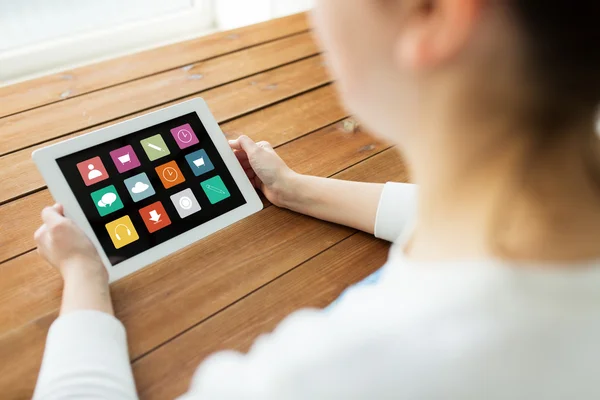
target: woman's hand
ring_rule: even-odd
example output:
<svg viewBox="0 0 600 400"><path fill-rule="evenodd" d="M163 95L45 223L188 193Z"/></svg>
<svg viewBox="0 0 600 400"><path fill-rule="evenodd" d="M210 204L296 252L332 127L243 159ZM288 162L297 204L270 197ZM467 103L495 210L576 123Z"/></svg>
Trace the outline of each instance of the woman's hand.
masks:
<svg viewBox="0 0 600 400"><path fill-rule="evenodd" d="M75 225L73 221L65 217L63 208L59 203L51 207L46 207L42 212L43 225L35 232L34 238L38 246L38 251L41 256L60 271L65 280L74 273L100 276L108 282L108 275L94 246L80 228Z"/></svg>
<svg viewBox="0 0 600 400"><path fill-rule="evenodd" d="M247 136L241 136L237 139L228 141L235 154L255 188L260 189L270 202L280 207L287 207L286 203L294 197L294 180L298 175L286 165L284 161L280 158L269 143L264 141L256 143Z"/></svg>
<svg viewBox="0 0 600 400"><path fill-rule="evenodd" d="M260 142L256 143L246 136L241 136L236 140L228 141L231 147L254 186L262 191L270 202L278 206L287 208L293 211L320 219L348 226L368 232L373 234L377 209L383 188L383 184L355 182L332 179L299 174L290 169L267 142Z"/></svg>
<svg viewBox="0 0 600 400"><path fill-rule="evenodd" d="M34 238L38 246L38 253L60 271L64 281L63 298L61 314L78 310L95 310L111 314L113 311L108 283L108 274L95 248L82 230L77 227L74 222L64 216L64 211L62 205L56 204L51 207L46 207L42 212L43 225L35 232Z"/></svg>

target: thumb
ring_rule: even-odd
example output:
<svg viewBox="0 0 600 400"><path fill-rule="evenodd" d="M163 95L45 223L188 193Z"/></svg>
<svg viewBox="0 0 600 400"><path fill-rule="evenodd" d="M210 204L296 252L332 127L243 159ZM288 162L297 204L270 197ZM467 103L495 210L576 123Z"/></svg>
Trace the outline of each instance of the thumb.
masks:
<svg viewBox="0 0 600 400"><path fill-rule="evenodd" d="M252 139L245 135L243 135L238 138L238 141L242 149L247 153L249 157L253 155L259 148L259 147Z"/></svg>
<svg viewBox="0 0 600 400"><path fill-rule="evenodd" d="M57 203L52 206L61 216L64 216L64 208L62 204Z"/></svg>
<svg viewBox="0 0 600 400"><path fill-rule="evenodd" d="M49 207L45 207L42 211L41 215L44 223L50 226L53 226L57 224L65 218L62 216L60 211L56 205L55 206Z"/></svg>

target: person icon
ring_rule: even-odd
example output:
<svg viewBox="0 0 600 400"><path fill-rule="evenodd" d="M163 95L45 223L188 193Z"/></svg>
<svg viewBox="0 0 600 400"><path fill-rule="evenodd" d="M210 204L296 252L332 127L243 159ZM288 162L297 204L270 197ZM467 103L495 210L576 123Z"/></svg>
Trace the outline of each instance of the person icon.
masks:
<svg viewBox="0 0 600 400"><path fill-rule="evenodd" d="M109 175L100 157L98 156L79 162L76 166L83 180L83 182L86 186L90 186L95 184L101 181L108 179Z"/></svg>
<svg viewBox="0 0 600 400"><path fill-rule="evenodd" d="M87 168L91 171L88 174L88 179L91 180L95 179L102 176L103 175L101 171L95 168L93 164L89 164Z"/></svg>

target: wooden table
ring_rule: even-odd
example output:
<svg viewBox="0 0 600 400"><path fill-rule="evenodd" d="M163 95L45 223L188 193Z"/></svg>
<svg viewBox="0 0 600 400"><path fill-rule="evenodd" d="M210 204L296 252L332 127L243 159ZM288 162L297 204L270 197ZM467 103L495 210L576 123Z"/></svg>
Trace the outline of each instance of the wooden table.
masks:
<svg viewBox="0 0 600 400"><path fill-rule="evenodd" d="M343 179L381 182L407 179L400 159L390 146L379 142L363 131L341 106L320 51L314 42L304 13L229 32L225 32L44 77L0 89L0 398L23 399L31 397L40 362L47 330L57 315L61 292L60 276L38 256L32 236L40 223L39 210L54 202L30 159L32 150L141 114L198 96L205 98L229 139L245 134L255 140L269 140L288 164L298 172ZM210 353L223 349L246 350L259 334L272 330L283 317L302 306L324 307L349 285L364 278L384 263L389 245L354 230L302 216L267 204L263 211L111 285L117 316L127 327L131 360L141 399L167 399L185 392L195 367Z"/></svg>

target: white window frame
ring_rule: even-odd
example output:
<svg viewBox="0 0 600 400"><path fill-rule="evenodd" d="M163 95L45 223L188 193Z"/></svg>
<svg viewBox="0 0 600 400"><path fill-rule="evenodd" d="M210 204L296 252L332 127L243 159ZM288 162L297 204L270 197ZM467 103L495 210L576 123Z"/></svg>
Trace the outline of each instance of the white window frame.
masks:
<svg viewBox="0 0 600 400"><path fill-rule="evenodd" d="M188 9L163 16L99 30L83 33L68 37L48 41L0 53L0 86L46 74L127 54L199 36L215 30L213 0L191 0L191 5Z"/></svg>
<svg viewBox="0 0 600 400"><path fill-rule="evenodd" d="M231 29L306 10L313 6L315 0L190 0L190 8L177 12L169 13L163 16L75 34L69 37L63 37L0 52L0 87L21 81L112 58L193 38L219 30Z"/></svg>

